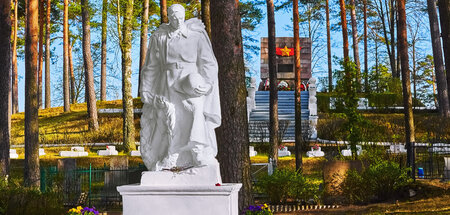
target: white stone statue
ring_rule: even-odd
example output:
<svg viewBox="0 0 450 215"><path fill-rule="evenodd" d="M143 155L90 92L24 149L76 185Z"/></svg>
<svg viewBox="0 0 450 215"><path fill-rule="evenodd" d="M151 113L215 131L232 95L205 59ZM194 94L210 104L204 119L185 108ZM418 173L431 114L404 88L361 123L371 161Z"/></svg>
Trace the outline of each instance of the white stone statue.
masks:
<svg viewBox="0 0 450 215"><path fill-rule="evenodd" d="M309 95L309 102L308 106L309 112L309 126L310 132L309 130L310 139L317 139L317 130L316 128L318 119L317 110L317 103L316 90L317 92L316 83L316 79L312 76L309 80L309 89L308 87Z"/></svg>
<svg viewBox="0 0 450 215"><path fill-rule="evenodd" d="M195 18L185 21L185 9L180 4L174 4L168 10L169 24L162 24L151 36L146 58L146 62L141 72L141 99L144 104L141 120L141 130L140 134L141 142L141 155L146 166L151 171L160 171L166 169L195 167L199 166L216 165L217 146L215 133L214 129L221 125L221 120L218 85L218 66L208 37L203 24L200 20Z"/></svg>
<svg viewBox="0 0 450 215"><path fill-rule="evenodd" d="M312 76L309 80L309 85L308 89L309 93L309 99L308 108L310 112L310 116L317 116L317 108L316 87L316 79L313 77Z"/></svg>

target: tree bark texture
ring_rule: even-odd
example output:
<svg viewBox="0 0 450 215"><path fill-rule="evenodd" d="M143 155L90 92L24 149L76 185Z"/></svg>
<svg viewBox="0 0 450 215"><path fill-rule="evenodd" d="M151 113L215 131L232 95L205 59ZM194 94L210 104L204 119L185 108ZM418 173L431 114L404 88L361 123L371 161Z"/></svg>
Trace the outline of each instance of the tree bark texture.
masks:
<svg viewBox="0 0 450 215"><path fill-rule="evenodd" d="M294 65L295 71L295 157L296 169L297 171L301 170L302 166L302 144L303 140L302 136L301 105L301 83L300 50L299 27L299 15L298 0L293 0L293 14L294 36ZM329 36L328 32L328 27L327 29L327 36ZM329 22L327 22L327 27L329 26ZM327 7L328 5L328 0L327 1Z"/></svg>
<svg viewBox="0 0 450 215"><path fill-rule="evenodd" d="M410 83L410 75L408 57L407 27L406 23L405 0L397 0L398 2L397 6L398 12L398 16L399 20L397 30L399 46L400 50L399 51L401 65L402 81L403 93L405 128L405 135L407 151L407 162L408 166L413 167L411 173L413 178L415 170L414 165L414 159L415 155L414 150L415 135L413 114L412 107L411 88Z"/></svg>
<svg viewBox="0 0 450 215"><path fill-rule="evenodd" d="M143 2L143 6L141 22L141 27L140 48L140 53L139 72L138 89L140 89L141 79L141 70L142 70L145 63L145 61L147 50L148 26L149 6L149 0L144 0ZM140 97L140 90L138 90L138 97Z"/></svg>
<svg viewBox="0 0 450 215"><path fill-rule="evenodd" d="M438 1L440 20L441 30L443 49L444 50L445 66L447 81L447 89L449 96L449 103L450 101L450 28L450 0L440 0Z"/></svg>
<svg viewBox="0 0 450 215"><path fill-rule="evenodd" d="M201 0L201 14L202 20L205 26L205 28L210 38L211 36L211 26L210 9L210 0Z"/></svg>
<svg viewBox="0 0 450 215"><path fill-rule="evenodd" d="M103 0L102 11L102 21L101 42L101 68L100 99L102 101L106 101L106 73L107 53L107 16L108 4L108 0Z"/></svg>
<svg viewBox="0 0 450 215"><path fill-rule="evenodd" d="M25 186L38 188L40 184L39 153L39 141L38 108L38 87L37 83L38 65L38 47L37 47L39 38L38 11L39 4L38 0L27 0L27 13L25 39L25 116L25 155L24 178L24 182Z"/></svg>
<svg viewBox="0 0 450 215"><path fill-rule="evenodd" d="M240 16L237 2L233 0L211 0L210 8L211 12L215 16L211 16L211 31L212 45L218 62L219 70L218 74L221 102L222 126L216 129L218 145L218 159L221 166L221 174L224 183L242 183L243 185L239 193L239 207L241 211L250 204L254 204L252 196L252 188L250 170L249 145L246 97L247 92L245 84L245 73Z"/></svg>
<svg viewBox="0 0 450 215"><path fill-rule="evenodd" d="M437 82L438 93L439 105L439 109L440 115L446 117L450 117L450 112L448 92L447 81L445 76L442 52L440 37L439 26L436 9L435 0L427 0L427 4L429 17L430 26L431 38L433 53L433 59L435 67L435 71Z"/></svg>
<svg viewBox="0 0 450 215"><path fill-rule="evenodd" d="M12 114L18 113L19 112L18 103L18 77L17 56L17 43L18 23L18 0L14 0L14 29L12 49L12 90L11 94L12 100Z"/></svg>
<svg viewBox="0 0 450 215"><path fill-rule="evenodd" d="M75 84L74 69L73 65L72 48L72 44L69 40L68 54L69 62L69 66L70 84L70 92L72 105L78 103L78 93L75 92L76 88L75 89Z"/></svg>
<svg viewBox="0 0 450 215"><path fill-rule="evenodd" d="M365 93L369 93L369 87L368 78L369 74L368 65L368 56L367 35L367 27L368 29L367 22L367 0L363 0L363 4L364 28L364 90Z"/></svg>
<svg viewBox="0 0 450 215"><path fill-rule="evenodd" d="M438 93L439 103L439 112L442 116L446 117L450 117L450 112L448 92L447 81L445 77L444 68L444 61L442 55L441 40L439 30L439 24L437 16L436 8L436 4L435 0L427 0L428 12L430 23L431 41L431 45L433 49L433 59L434 63L437 82Z"/></svg>
<svg viewBox="0 0 450 215"><path fill-rule="evenodd" d="M267 7L268 27L268 49L269 55L268 59L269 71L270 93L269 102L269 140L271 147L269 158L269 164L271 158L273 163L274 168L277 166L278 156L278 132L279 128L278 123L278 86L276 66L276 40L275 23L274 4L273 0L266 0Z"/></svg>
<svg viewBox="0 0 450 215"><path fill-rule="evenodd" d="M416 75L416 51L415 49L416 45L416 41L413 39L411 43L412 49L412 62L413 68L412 72L413 84L413 91L412 95L413 101L413 109L416 105L417 94L416 85L417 87L416 80L417 80ZM434 80L433 82L433 89L434 87ZM434 95L435 95L434 91L433 94Z"/></svg>
<svg viewBox="0 0 450 215"><path fill-rule="evenodd" d="M354 60L356 65L357 73L357 80L358 84L361 84L361 74L360 69L359 50L359 42L357 26L356 15L356 9L355 0L350 0L350 4L351 10L350 9L351 17L352 34L353 44L353 50ZM360 89L357 90L360 91Z"/></svg>
<svg viewBox="0 0 450 215"><path fill-rule="evenodd" d="M161 18L160 22L163 23L168 23L169 21L168 22L167 7L167 0L160 0L160 20Z"/></svg>
<svg viewBox="0 0 450 215"><path fill-rule="evenodd" d="M0 56L2 56L0 59L0 87L0 98L9 98L11 90L11 13L11 5L10 1L0 1ZM9 101L2 101L0 104L0 176L2 179L9 174L10 159L9 155L11 132L11 126L10 122L11 108Z"/></svg>
<svg viewBox="0 0 450 215"><path fill-rule="evenodd" d="M329 1L329 0L326 0L326 19L327 37L327 51L328 69L328 88L329 92L332 92L333 90L332 63L331 45L331 41L330 22Z"/></svg>
<svg viewBox="0 0 450 215"><path fill-rule="evenodd" d="M88 126L89 130L94 131L99 129L97 111L96 102L96 98L94 84L93 69L93 65L90 47L91 49L90 38L90 33L89 0L81 0L82 20L83 36L82 43L84 63L85 77L85 90L87 107L88 117Z"/></svg>
<svg viewBox="0 0 450 215"><path fill-rule="evenodd" d="M45 108L51 108L51 96L50 75L50 63L51 65L50 58L50 27L51 23L50 19L51 11L51 0L47 0L46 11L46 31L45 35L46 39L45 46L46 44L45 53L45 103Z"/></svg>
<svg viewBox="0 0 450 215"><path fill-rule="evenodd" d="M42 83L43 63L43 55L44 27L44 2L43 0L39 0L39 46L38 75L38 95L39 109L42 109L43 102L42 101L42 87L43 81Z"/></svg>
<svg viewBox="0 0 450 215"><path fill-rule="evenodd" d="M70 98L69 67L69 37L68 16L68 0L64 0L64 4L63 23L63 75L63 88L64 112L70 112Z"/></svg>
<svg viewBox="0 0 450 215"><path fill-rule="evenodd" d="M132 37L132 24L131 20L133 12L133 0L127 0L126 3L125 13L123 19L123 26L122 33L123 31L122 42L122 91L123 113L123 141L124 151L128 152L136 149L135 142L135 129L134 125L133 102L131 80L132 71L131 68L132 58L131 60Z"/></svg>
<svg viewBox="0 0 450 215"><path fill-rule="evenodd" d="M437 95L436 94L436 85L435 87L436 79L434 73L430 73L432 74L432 83L433 95ZM435 105L439 110L440 108L440 104L438 102L436 97L434 96L434 101Z"/></svg>
<svg viewBox="0 0 450 215"><path fill-rule="evenodd" d="M389 27L391 36L390 38L391 54L391 62L393 70L392 73L394 78L400 78L400 74L398 62L397 64L396 59L399 59L400 57L396 58L395 45L396 47L395 30L395 26L396 22L395 17L395 6L394 4L396 0L389 0Z"/></svg>
<svg viewBox="0 0 450 215"><path fill-rule="evenodd" d="M348 38L348 33L346 16L345 1L343 0L339 0L340 8L341 23L342 27L343 41L343 51L344 61L349 61L349 57Z"/></svg>

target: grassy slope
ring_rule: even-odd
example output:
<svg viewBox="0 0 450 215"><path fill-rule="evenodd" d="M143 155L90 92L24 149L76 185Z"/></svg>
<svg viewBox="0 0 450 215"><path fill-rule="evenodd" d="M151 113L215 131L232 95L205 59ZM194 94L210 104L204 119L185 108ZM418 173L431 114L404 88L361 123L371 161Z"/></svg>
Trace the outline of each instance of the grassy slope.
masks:
<svg viewBox="0 0 450 215"><path fill-rule="evenodd" d="M71 112L67 113L63 113L63 107L58 107L47 109L39 110L39 132L40 144L88 143L103 142L122 142L122 126L123 128L122 116L120 113L114 114L99 114L99 121L100 129L95 132L88 131L86 102L81 104L71 104ZM12 115L11 145L19 145L24 144L24 113L23 112ZM121 100L115 100L117 101L97 102L97 109L110 108L121 108L122 104ZM134 99L134 105L136 109L142 107L142 103L138 99ZM135 123L136 129L140 130L139 117L135 117ZM139 141L139 131L136 134L136 141Z"/></svg>
<svg viewBox="0 0 450 215"><path fill-rule="evenodd" d="M121 114L99 114L99 123L100 127L99 131L93 132L88 131L86 103L71 105L71 113L63 113L63 107L44 109L39 111L39 120L40 144L86 143L105 142L122 142L122 131L123 123ZM369 141L402 141L404 132L404 122L402 114L364 114L369 121L368 129L363 129L363 132ZM450 123L442 119L436 114L415 114L416 142L423 142L432 141L435 139L445 139L450 140ZM342 125L343 120L335 115L327 114L320 114L318 126L319 133L319 137L326 139L337 140L342 139L342 133L338 132ZM24 112L12 115L11 145L17 145L24 144ZM97 109L112 108L122 109L122 104L121 100L114 101L97 102ZM136 137L136 141L139 141L139 132L140 128L139 117L135 117ZM139 99L135 99L134 104L135 108L141 108L142 104Z"/></svg>

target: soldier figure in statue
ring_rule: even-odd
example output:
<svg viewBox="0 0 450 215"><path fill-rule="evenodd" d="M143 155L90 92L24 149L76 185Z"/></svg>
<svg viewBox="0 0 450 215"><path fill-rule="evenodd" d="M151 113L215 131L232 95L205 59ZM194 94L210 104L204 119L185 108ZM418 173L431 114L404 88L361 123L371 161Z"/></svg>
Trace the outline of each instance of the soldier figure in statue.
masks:
<svg viewBox="0 0 450 215"><path fill-rule="evenodd" d="M169 24L163 23L151 36L146 58L146 62L141 72L141 99L144 104L141 122L140 143L141 155L146 166L151 171L159 171L176 167L192 167L216 164L217 146L214 129L221 125L221 120L218 85L218 67L211 44L202 22L195 18L185 21L185 8L178 4L173 4L168 10Z"/></svg>

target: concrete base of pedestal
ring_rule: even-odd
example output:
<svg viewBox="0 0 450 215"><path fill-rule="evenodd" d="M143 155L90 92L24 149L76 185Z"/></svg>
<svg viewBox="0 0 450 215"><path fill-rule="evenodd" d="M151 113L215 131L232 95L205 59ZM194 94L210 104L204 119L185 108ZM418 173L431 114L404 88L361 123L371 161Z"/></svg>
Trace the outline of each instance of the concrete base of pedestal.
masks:
<svg viewBox="0 0 450 215"><path fill-rule="evenodd" d="M123 215L146 215L150 214L155 215L238 215L238 192L243 184L222 184L221 186L207 185L185 185L163 186L143 186L137 184L133 185L127 185L116 187L122 196L123 202Z"/></svg>

